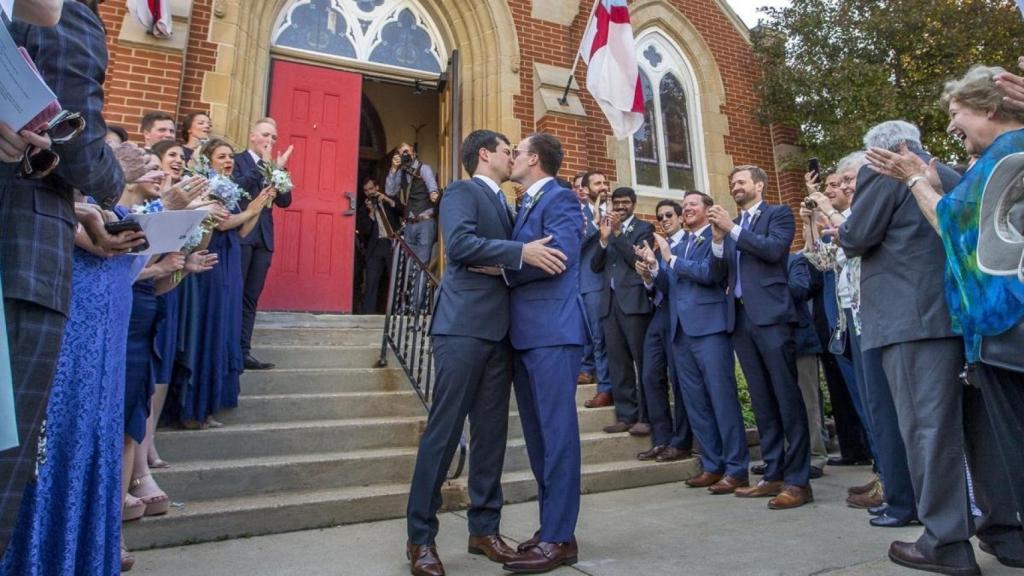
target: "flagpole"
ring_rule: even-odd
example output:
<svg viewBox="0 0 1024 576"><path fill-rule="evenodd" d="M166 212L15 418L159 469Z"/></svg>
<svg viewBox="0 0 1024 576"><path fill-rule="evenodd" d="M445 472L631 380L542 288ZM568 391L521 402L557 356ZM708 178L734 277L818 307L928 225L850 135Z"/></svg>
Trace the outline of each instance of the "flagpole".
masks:
<svg viewBox="0 0 1024 576"><path fill-rule="evenodd" d="M571 70L562 96L557 100L560 105L564 106L568 105L567 97L571 87L580 57L580 50L577 49ZM595 13L599 0L595 0L588 17L587 25L584 30L584 38ZM583 39L581 38L581 43Z"/></svg>

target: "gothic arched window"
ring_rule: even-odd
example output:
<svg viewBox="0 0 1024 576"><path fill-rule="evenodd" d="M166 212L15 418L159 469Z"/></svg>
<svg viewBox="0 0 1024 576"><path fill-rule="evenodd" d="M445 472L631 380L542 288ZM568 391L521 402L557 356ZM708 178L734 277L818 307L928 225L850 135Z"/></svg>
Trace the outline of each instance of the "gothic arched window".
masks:
<svg viewBox="0 0 1024 576"><path fill-rule="evenodd" d="M658 196L666 196L669 191L704 189L706 178L704 174L697 93L690 68L680 51L666 38L655 30L638 36L636 47L645 104L644 124L632 137L632 151L634 183L639 189Z"/></svg>
<svg viewBox="0 0 1024 576"><path fill-rule="evenodd" d="M437 74L441 73L444 51L438 31L414 0L292 0L280 13L272 37L273 46L295 49L318 54Z"/></svg>

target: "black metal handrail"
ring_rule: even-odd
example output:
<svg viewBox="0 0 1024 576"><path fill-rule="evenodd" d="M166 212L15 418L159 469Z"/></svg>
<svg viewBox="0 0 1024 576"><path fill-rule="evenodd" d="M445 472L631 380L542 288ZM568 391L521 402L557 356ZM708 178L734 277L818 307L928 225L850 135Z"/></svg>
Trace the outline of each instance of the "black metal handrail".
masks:
<svg viewBox="0 0 1024 576"><path fill-rule="evenodd" d="M431 405L434 381L432 346L430 331L434 301L440 283L437 277L431 273L426 263L420 260L401 237L394 239L387 305L380 356L375 367L386 367L388 362L388 349L392 351L428 413ZM459 457L449 478L453 479L459 477L463 471L466 459L468 442L463 432L459 447Z"/></svg>

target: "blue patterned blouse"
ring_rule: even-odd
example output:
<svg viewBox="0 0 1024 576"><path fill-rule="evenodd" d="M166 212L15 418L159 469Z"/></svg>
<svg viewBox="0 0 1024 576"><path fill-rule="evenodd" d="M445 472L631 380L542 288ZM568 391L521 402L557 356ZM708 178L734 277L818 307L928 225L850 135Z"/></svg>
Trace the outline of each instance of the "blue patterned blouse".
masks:
<svg viewBox="0 0 1024 576"><path fill-rule="evenodd" d="M984 273L979 269L977 257L982 192L995 166L1004 157L1012 153L1024 151L1024 129L1004 133L996 138L964 176L958 185L941 199L937 207L938 221L946 253L946 297L952 318L954 330L964 336L967 360L974 363L979 360L981 340L983 336L1000 334L1011 328L1024 317L1024 284L1015 276L995 276Z"/></svg>

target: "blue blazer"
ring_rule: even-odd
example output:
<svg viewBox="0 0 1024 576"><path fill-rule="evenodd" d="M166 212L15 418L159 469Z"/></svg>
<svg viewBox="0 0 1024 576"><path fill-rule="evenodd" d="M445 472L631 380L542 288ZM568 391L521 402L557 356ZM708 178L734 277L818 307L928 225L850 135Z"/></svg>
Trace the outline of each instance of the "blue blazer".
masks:
<svg viewBox="0 0 1024 576"><path fill-rule="evenodd" d="M248 150L235 155L232 179L254 199L266 185L263 175ZM274 238L273 213L272 206L267 206L263 210L253 231L247 236L241 239L241 244L259 246L271 252L274 250ZM277 195L273 204L283 208L289 207L293 199L290 192ZM251 200L242 199L239 203L240 210L245 210Z"/></svg>
<svg viewBox="0 0 1024 576"><path fill-rule="evenodd" d="M520 270L506 270L506 277L511 288L511 312L513 320L510 333L512 346L518 350L567 345L584 345L587 341L583 304L579 289L580 251L583 232L580 223L580 204L574 193L551 180L541 189L540 197L529 210L521 210L517 216L512 237L514 241L526 243L548 236L553 236L548 246L561 250L567 257L565 273L552 276L537 268L524 264Z"/></svg>
<svg viewBox="0 0 1024 576"><path fill-rule="evenodd" d="M812 319L810 304L811 300L822 296L822 276L821 272L813 268L802 253L796 253L789 256L788 269L788 282L789 290L794 302L795 315L797 320L795 335L797 346L797 355L802 356L820 354L822 350Z"/></svg>
<svg viewBox="0 0 1024 576"><path fill-rule="evenodd" d="M726 236L724 247L724 258L712 258L712 265L728 270L727 293L731 306L736 298L733 289L736 283L737 249L743 253L740 261L744 309L754 324L761 326L783 323L795 322L794 309L787 282L788 256L795 232L795 221L790 207L770 205L765 202L760 205L757 214L746 230L742 230L737 241L733 241L730 235ZM738 216L734 221L738 226L741 220Z"/></svg>
<svg viewBox="0 0 1024 576"><path fill-rule="evenodd" d="M724 286L725 269L712 265L712 231L709 226L699 237L704 239L693 246L690 255L686 257L686 242L680 242L672 251L676 257L672 268L667 262L663 262L656 279L662 290L670 295L672 317L670 335L674 339L679 328L688 336L697 337L733 331L734 313L727 298Z"/></svg>
<svg viewBox="0 0 1024 576"><path fill-rule="evenodd" d="M445 245L446 265L436 299L431 329L431 335L469 336L495 342L503 340L508 334L510 322L509 309L509 291L503 278L469 271L470 266L498 266L508 269L519 267L522 250L521 243L508 240L513 229L511 216L488 186L477 179L453 181L446 189L439 207L440 221Z"/></svg>
<svg viewBox="0 0 1024 576"><path fill-rule="evenodd" d="M600 250L598 220L591 211L591 206L588 204L581 207L584 218L584 232L581 253L580 288L583 294L595 292L602 290L604 281L604 275L593 271L592 264L596 254Z"/></svg>

